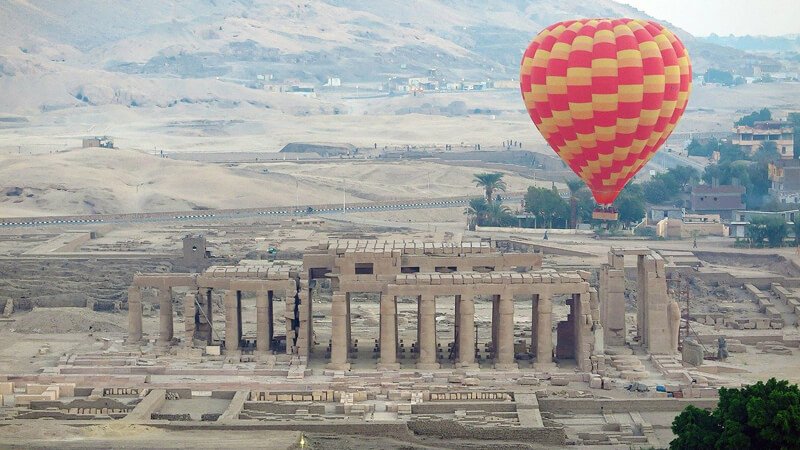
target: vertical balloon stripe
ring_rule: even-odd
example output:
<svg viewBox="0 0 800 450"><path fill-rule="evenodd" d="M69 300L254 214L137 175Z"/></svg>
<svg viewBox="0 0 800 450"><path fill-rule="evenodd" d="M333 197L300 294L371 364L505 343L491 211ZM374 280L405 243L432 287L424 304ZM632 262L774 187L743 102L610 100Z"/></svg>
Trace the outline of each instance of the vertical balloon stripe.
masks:
<svg viewBox="0 0 800 450"><path fill-rule="evenodd" d="M538 34L525 51L520 70L520 87L526 107L534 123L553 149L589 187L598 203L610 204L625 185L652 157L670 135L686 108L691 88L691 65L687 51L678 38L666 28L652 21L625 19L585 19L554 24Z"/></svg>

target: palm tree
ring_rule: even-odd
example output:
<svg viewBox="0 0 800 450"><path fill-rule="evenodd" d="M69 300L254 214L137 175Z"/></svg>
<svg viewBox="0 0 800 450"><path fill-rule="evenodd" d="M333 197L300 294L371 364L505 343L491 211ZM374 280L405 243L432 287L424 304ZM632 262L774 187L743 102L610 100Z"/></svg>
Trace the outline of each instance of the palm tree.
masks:
<svg viewBox="0 0 800 450"><path fill-rule="evenodd" d="M489 205L483 197L471 198L468 206L463 213L469 216L470 228L474 230L474 225L483 225L486 220Z"/></svg>
<svg viewBox="0 0 800 450"><path fill-rule="evenodd" d="M473 180L478 188L479 187L484 188L485 198L487 203L492 205L493 199L493 193L496 191L501 191L505 192L507 187L505 182L502 180L503 174L501 173L481 173L479 174L475 174Z"/></svg>
<svg viewBox="0 0 800 450"><path fill-rule="evenodd" d="M486 212L487 222L492 226L503 226L510 217L510 210L508 206L498 203L489 204Z"/></svg>
<svg viewBox="0 0 800 450"><path fill-rule="evenodd" d="M577 198L577 194L584 186L584 181L577 179L565 180L570 193L570 199L569 203L570 207L570 228L575 228L577 220L576 212Z"/></svg>

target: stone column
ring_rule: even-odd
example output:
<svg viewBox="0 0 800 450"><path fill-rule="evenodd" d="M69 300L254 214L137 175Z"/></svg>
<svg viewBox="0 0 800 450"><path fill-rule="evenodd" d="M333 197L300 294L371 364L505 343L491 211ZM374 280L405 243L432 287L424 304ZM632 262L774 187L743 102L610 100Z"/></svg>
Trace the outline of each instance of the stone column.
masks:
<svg viewBox="0 0 800 450"><path fill-rule="evenodd" d="M608 255L609 263L601 265L599 276L599 285L600 319L606 332L606 344L613 346L624 346L627 335L625 317L625 279L624 256L614 254L612 250Z"/></svg>
<svg viewBox="0 0 800 450"><path fill-rule="evenodd" d="M514 308L513 297L509 295L504 295L498 297L498 325L497 336L498 340L495 361L495 368L501 370L510 370L518 367L515 362L514 345L514 319L513 321Z"/></svg>
<svg viewBox="0 0 800 450"><path fill-rule="evenodd" d="M129 321L128 328L128 334L127 343L132 344L138 344L142 339L142 312L143 314L141 299L141 288L136 286L131 286L128 290L128 317Z"/></svg>
<svg viewBox="0 0 800 450"><path fill-rule="evenodd" d="M474 304L474 297L469 294L464 296L459 296L460 300L459 313L457 319L459 325L458 356L457 367L466 368L477 368L478 364L475 361L475 339L474 316L475 309Z"/></svg>
<svg viewBox="0 0 800 450"><path fill-rule="evenodd" d="M160 313L159 334L158 343L163 346L169 346L173 338L173 311L171 293L171 287L167 287L162 289L158 289L158 297L160 308Z"/></svg>
<svg viewBox="0 0 800 450"><path fill-rule="evenodd" d="M428 294L419 296L419 321L418 325L419 333L419 358L416 367L423 370L432 370L440 367L437 361L436 330L435 315L435 296Z"/></svg>
<svg viewBox="0 0 800 450"><path fill-rule="evenodd" d="M531 340L531 345L530 349L531 355L535 357L537 352L538 316L539 318L538 310L539 294L534 294L532 298L532 309Z"/></svg>
<svg viewBox="0 0 800 450"><path fill-rule="evenodd" d="M240 334L238 312L238 298L237 291L229 288L224 295L225 319L225 347L227 352L233 352L239 349L240 340L239 339Z"/></svg>
<svg viewBox="0 0 800 450"><path fill-rule="evenodd" d="M195 334L197 326L197 308L196 304L197 298L197 292L191 291L184 296L184 313L185 335L184 346L190 348L193 346L193 342L195 338Z"/></svg>
<svg viewBox="0 0 800 450"><path fill-rule="evenodd" d="M331 360L327 367L334 370L349 370L350 366L348 362L347 323L350 319L347 315L347 298L346 294L335 293L332 297L331 314Z"/></svg>
<svg viewBox="0 0 800 450"><path fill-rule="evenodd" d="M381 294L380 305L380 361L377 367L381 370L396 370L400 368L400 365L397 361L397 342L396 309L396 297L384 294Z"/></svg>
<svg viewBox="0 0 800 450"><path fill-rule="evenodd" d="M550 369L553 367L552 313L552 300L549 292L544 292L539 295L538 307L537 310L538 314L537 327L537 359L534 366L537 370Z"/></svg>
<svg viewBox="0 0 800 450"><path fill-rule="evenodd" d="M497 354L498 332L499 318L499 296L493 295L491 298L492 304L491 327L491 354L493 358L496 358Z"/></svg>
<svg viewBox="0 0 800 450"><path fill-rule="evenodd" d="M270 339L272 324L269 320L269 309L271 306L269 300L267 291L258 291L256 294L256 316L257 322L256 341L257 351L263 353L269 352L270 348Z"/></svg>

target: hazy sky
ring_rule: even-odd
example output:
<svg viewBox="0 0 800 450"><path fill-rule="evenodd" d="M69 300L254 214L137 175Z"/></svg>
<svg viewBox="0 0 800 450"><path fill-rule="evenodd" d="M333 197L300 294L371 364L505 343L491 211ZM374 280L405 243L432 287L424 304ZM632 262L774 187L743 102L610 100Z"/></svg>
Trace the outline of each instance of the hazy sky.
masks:
<svg viewBox="0 0 800 450"><path fill-rule="evenodd" d="M667 21L697 36L706 36L712 33L720 35L771 35L800 34L800 0L616 0L622 3L627 3L657 18Z"/></svg>

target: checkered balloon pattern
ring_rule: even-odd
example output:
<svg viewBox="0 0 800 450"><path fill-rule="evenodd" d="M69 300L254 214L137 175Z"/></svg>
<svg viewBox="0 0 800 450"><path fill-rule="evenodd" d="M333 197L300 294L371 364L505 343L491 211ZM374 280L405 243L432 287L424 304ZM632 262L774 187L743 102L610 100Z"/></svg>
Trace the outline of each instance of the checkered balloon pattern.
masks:
<svg viewBox="0 0 800 450"><path fill-rule="evenodd" d="M520 83L523 98L531 119L552 148L579 177L584 180L599 204L610 205L626 184L655 154L672 132L686 108L691 87L691 65L685 46L671 31L655 22L635 19L585 19L555 23L539 33L526 50L521 64Z"/></svg>

